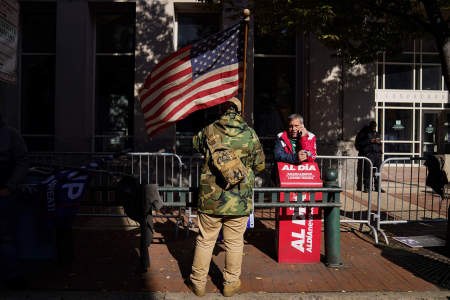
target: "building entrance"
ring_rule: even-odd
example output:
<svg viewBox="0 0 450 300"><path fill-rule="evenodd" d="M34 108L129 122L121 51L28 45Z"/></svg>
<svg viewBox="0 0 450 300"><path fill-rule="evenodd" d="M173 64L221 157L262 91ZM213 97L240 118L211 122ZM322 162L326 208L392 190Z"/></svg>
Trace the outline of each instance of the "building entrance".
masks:
<svg viewBox="0 0 450 300"><path fill-rule="evenodd" d="M437 147L437 134L439 111L423 111L422 122L422 152L423 156L434 154L436 154L438 150Z"/></svg>

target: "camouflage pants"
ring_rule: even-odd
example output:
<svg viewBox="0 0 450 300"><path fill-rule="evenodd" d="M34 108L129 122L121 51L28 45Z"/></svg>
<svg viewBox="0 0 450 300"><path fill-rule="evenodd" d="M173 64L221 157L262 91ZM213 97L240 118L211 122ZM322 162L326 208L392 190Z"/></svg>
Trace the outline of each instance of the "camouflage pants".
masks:
<svg viewBox="0 0 450 300"><path fill-rule="evenodd" d="M249 216L218 216L199 213L199 233L196 242L196 246L192 268L192 272L190 278L194 286L201 289L205 287L213 250L221 228L223 227L223 242L226 250L225 259L225 267L223 271L224 285L233 284L238 281L241 273L241 268L244 242L243 237L245 231Z"/></svg>

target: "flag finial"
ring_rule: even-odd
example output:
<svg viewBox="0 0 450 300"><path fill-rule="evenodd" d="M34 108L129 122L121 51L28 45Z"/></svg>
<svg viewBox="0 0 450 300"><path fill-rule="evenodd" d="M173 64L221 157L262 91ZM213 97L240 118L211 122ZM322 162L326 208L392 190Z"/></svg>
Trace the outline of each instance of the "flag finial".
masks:
<svg viewBox="0 0 450 300"><path fill-rule="evenodd" d="M244 8L243 13L245 17L244 16L244 21L249 22L250 18L250 11L249 9L245 9Z"/></svg>

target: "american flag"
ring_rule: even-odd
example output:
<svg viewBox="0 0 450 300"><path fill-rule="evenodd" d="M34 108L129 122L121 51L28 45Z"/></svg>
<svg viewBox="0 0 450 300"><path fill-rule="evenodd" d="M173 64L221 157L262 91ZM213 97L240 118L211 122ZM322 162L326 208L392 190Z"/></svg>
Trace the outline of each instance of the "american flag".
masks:
<svg viewBox="0 0 450 300"><path fill-rule="evenodd" d="M204 109L224 102L237 94L239 85L239 70L243 57L244 40L243 35L243 25L237 24L227 29L210 36L175 52L156 65L146 79L144 84L139 93L139 98L144 115L146 130L150 137L166 127L200 109Z"/></svg>

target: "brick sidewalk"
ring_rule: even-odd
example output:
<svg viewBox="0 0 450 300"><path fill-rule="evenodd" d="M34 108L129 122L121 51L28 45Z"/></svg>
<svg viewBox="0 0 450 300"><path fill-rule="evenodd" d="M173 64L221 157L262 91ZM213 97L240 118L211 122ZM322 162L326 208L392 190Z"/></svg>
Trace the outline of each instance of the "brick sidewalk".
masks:
<svg viewBox="0 0 450 300"><path fill-rule="evenodd" d="M419 292L444 290L449 288L446 284L425 272L426 267L431 272L447 273L448 278L450 269L448 261L438 259L401 247L375 246L372 240L366 234L355 232L342 232L341 236L342 246L341 250L344 267L339 269L327 268L323 263L306 265L292 264L278 264L275 259L274 230L254 231L248 233L244 250L242 281L242 291L258 293L339 292L393 291L398 292L415 291ZM28 275L33 289L49 290L134 291L189 292L183 280L190 272L194 246L194 232L187 238L174 239L173 222L156 222L156 235L150 248L151 267L148 273L139 273L138 262L139 231L130 227L119 229L115 227L111 229L79 228L74 229L75 251L72 263L62 265L55 262L35 262L27 264ZM221 273L224 263L224 254L223 245L218 244L215 249L207 286L208 292L216 292L220 289L222 277Z"/></svg>

